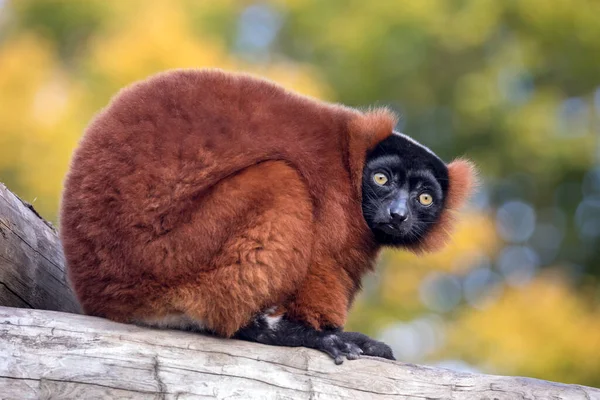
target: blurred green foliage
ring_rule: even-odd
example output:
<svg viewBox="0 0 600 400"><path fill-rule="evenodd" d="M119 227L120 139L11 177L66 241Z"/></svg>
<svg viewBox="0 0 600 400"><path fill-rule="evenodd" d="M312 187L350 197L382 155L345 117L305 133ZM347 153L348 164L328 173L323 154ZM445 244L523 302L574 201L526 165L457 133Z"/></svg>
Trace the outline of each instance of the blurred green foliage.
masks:
<svg viewBox="0 0 600 400"><path fill-rule="evenodd" d="M401 252L384 252L377 273L369 278L351 314L349 327L383 337L403 360L507 374L516 374L600 386L600 131L600 2L593 0L468 0L372 1L338 0L208 1L0 0L0 180L33 204L47 218L56 220L62 181L71 154L85 126L121 87L167 68L212 66L254 72L310 95L355 106L388 105L402 114L398 128L423 142L447 160L462 154L474 159L481 168L484 184L458 229L453 243L441 253L420 257Z"/></svg>

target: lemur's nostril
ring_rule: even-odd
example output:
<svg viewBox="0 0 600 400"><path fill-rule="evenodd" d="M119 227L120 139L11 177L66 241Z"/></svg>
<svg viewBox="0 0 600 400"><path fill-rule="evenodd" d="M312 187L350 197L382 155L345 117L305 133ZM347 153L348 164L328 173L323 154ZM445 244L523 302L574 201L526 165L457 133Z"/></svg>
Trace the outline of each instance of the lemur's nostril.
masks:
<svg viewBox="0 0 600 400"><path fill-rule="evenodd" d="M408 216L407 210L406 209L402 209L400 210L392 210L390 211L390 215L392 218L394 222L402 222L406 220Z"/></svg>

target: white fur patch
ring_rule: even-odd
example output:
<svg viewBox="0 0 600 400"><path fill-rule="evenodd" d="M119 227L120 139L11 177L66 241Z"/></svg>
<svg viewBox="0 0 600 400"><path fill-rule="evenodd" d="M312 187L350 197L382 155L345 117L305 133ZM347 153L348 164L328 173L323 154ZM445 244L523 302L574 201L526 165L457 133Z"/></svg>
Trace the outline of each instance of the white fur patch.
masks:
<svg viewBox="0 0 600 400"><path fill-rule="evenodd" d="M276 312L277 310L277 306L272 306L272 307L265 309L264 312L265 315L270 314L272 314Z"/></svg>
<svg viewBox="0 0 600 400"><path fill-rule="evenodd" d="M190 318L184 314L169 314L165 316L158 318L147 318L138 322L144 325L161 328L170 328L184 330L194 329L195 330L202 330L206 329L204 322L200 320L195 320Z"/></svg>
<svg viewBox="0 0 600 400"><path fill-rule="evenodd" d="M431 154L437 157L437 156L432 150L418 142L412 138L402 133L395 131L393 131L393 134L395 134L422 148Z"/></svg>
<svg viewBox="0 0 600 400"><path fill-rule="evenodd" d="M267 323L270 329L272 330L276 329L276 328L282 317L282 315L272 316L265 313L264 315L263 313L263 317Z"/></svg>

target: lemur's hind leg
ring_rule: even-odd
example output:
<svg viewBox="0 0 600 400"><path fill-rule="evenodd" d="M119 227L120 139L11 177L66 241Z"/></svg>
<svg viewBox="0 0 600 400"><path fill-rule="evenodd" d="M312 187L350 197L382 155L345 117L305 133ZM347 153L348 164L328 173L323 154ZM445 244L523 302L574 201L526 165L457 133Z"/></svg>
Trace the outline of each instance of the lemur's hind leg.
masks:
<svg viewBox="0 0 600 400"><path fill-rule="evenodd" d="M317 330L311 326L289 319L284 315L272 316L268 312L255 317L249 324L238 331L234 336L238 339L279 346L300 347L306 347L315 349L325 352L333 358L336 364L341 364L345 358L352 360L359 358L361 354L380 357L394 360L392 350L384 343L374 340L363 334L356 332L344 332L338 329Z"/></svg>
<svg viewBox="0 0 600 400"><path fill-rule="evenodd" d="M252 166L220 183L191 218L190 222L179 233L181 237L173 237L170 247L185 242L186 246L177 269L187 271L170 290L168 302L175 310L196 323L221 336L230 337L256 315L269 307L285 302L295 294L306 275L311 256L313 228L313 207L309 192L298 172L284 162L272 161ZM207 243L217 243L211 249L207 249Z"/></svg>

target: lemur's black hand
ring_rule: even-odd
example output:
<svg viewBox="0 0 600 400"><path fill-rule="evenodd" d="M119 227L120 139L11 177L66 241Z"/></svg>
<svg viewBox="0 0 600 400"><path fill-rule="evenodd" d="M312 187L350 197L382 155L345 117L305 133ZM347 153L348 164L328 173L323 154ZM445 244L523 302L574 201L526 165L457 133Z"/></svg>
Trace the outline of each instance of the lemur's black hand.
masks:
<svg viewBox="0 0 600 400"><path fill-rule="evenodd" d="M343 363L344 357L350 360L358 359L363 352L363 351L359 346L354 343L343 340L340 336L339 333L323 333L320 339L318 340L315 348L329 354L337 365Z"/></svg>
<svg viewBox="0 0 600 400"><path fill-rule="evenodd" d="M249 324L237 332L234 337L239 339L273 345L295 347L302 346L319 350L326 353L333 358L336 364L342 364L345 358L352 360L358 359L361 354L395 360L391 348L387 345L358 332L344 332L338 329L319 331L300 322L287 319L286 316L274 317L264 314L258 316Z"/></svg>
<svg viewBox="0 0 600 400"><path fill-rule="evenodd" d="M391 360L395 360L392 350L388 345L382 342L372 339L366 335L358 332L339 332L338 335L340 339L346 343L351 343L357 346L362 350L362 354Z"/></svg>

